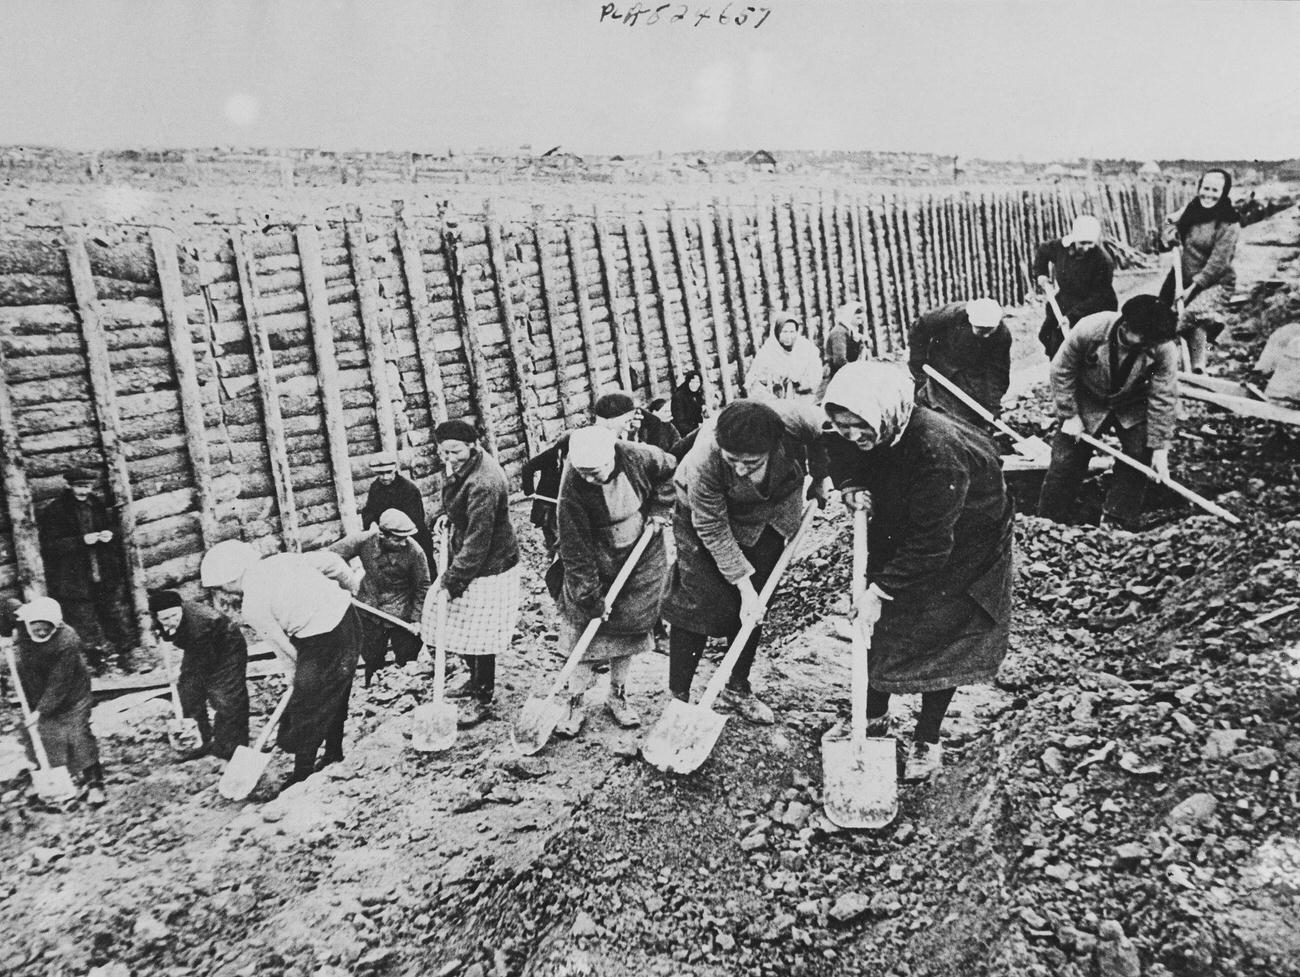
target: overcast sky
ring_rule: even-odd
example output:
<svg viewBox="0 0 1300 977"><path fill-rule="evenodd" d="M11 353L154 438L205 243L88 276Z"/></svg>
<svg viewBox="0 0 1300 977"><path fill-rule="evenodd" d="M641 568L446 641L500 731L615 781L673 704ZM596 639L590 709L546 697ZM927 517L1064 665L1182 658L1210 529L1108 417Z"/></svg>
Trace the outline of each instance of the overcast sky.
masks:
<svg viewBox="0 0 1300 977"><path fill-rule="evenodd" d="M734 148L910 149L1002 158L1079 156L1280 158L1300 155L1300 2L1185 0L882 2L875 0L761 0L772 9L762 27L719 25L717 1L670 5L656 24L601 22L602 0L3 0L0 4L0 143L97 147L238 145L443 151L530 144L538 151L557 144L580 154ZM747 2L730 4L728 15L746 11ZM683 8L689 17L674 24L668 18Z"/></svg>

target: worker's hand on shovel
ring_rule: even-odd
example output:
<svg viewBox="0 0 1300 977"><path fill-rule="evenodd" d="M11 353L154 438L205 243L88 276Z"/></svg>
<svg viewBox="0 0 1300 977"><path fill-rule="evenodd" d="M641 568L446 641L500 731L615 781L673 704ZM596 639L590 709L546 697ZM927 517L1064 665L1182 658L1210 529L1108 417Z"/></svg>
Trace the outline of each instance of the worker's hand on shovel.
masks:
<svg viewBox="0 0 1300 977"><path fill-rule="evenodd" d="M1074 416L1063 421L1061 427L1061 433L1073 439L1078 439L1084 432L1084 426L1082 418L1078 416Z"/></svg>
<svg viewBox="0 0 1300 977"><path fill-rule="evenodd" d="M842 502L852 511L865 510L869 517L873 510L873 500L870 492L864 488L846 488L841 491Z"/></svg>
<svg viewBox="0 0 1300 977"><path fill-rule="evenodd" d="M881 616L884 598L882 592L877 588L873 586L863 591L854 601L849 610L848 617L850 622L861 628L870 628L874 626Z"/></svg>
<svg viewBox="0 0 1300 977"><path fill-rule="evenodd" d="M740 616L742 624L747 624L758 619L761 613L759 594L755 588L750 577L746 577L737 583L741 601Z"/></svg>
<svg viewBox="0 0 1300 977"><path fill-rule="evenodd" d="M32 710L25 720L25 725L30 728L38 725L41 718L40 712L37 710Z"/></svg>
<svg viewBox="0 0 1300 977"><path fill-rule="evenodd" d="M1153 449L1150 466L1157 475L1163 480L1168 480L1170 476L1168 448Z"/></svg>

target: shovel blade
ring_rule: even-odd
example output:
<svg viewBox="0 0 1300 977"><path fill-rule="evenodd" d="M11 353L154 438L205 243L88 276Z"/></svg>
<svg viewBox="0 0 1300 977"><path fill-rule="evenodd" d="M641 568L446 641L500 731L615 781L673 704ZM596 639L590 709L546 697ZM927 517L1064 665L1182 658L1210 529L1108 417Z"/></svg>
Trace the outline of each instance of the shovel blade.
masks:
<svg viewBox="0 0 1300 977"><path fill-rule="evenodd" d="M76 796L77 790L66 767L61 766L42 769L35 769L31 771L33 787L38 797L47 802L60 803L68 801Z"/></svg>
<svg viewBox="0 0 1300 977"><path fill-rule="evenodd" d="M248 747L238 746L226 767L218 784L218 791L222 797L231 800L245 800L256 787L270 760L270 753L255 751Z"/></svg>
<svg viewBox="0 0 1300 977"><path fill-rule="evenodd" d="M727 717L708 708L686 703L674 698L670 700L664 712L646 736L641 748L643 759L661 771L688 774L699 768L708 758L724 727Z"/></svg>
<svg viewBox="0 0 1300 977"><path fill-rule="evenodd" d="M824 812L828 820L840 827L850 829L881 828L892 822L898 813L898 789L896 741L891 737L878 737L858 739L834 729L822 736Z"/></svg>
<svg viewBox="0 0 1300 977"><path fill-rule="evenodd" d="M513 734L515 743L520 752L526 755L535 755L547 745L558 723L565 716L566 708L553 697L530 696L524 705L514 727Z"/></svg>
<svg viewBox="0 0 1300 977"><path fill-rule="evenodd" d="M411 713L411 747L420 752L438 753L450 749L456 740L458 729L458 710L454 704L444 701L419 705Z"/></svg>
<svg viewBox="0 0 1300 977"><path fill-rule="evenodd" d="M1016 443L1015 450L1024 457L1044 466L1050 465L1051 455L1051 446L1038 436L1030 436Z"/></svg>

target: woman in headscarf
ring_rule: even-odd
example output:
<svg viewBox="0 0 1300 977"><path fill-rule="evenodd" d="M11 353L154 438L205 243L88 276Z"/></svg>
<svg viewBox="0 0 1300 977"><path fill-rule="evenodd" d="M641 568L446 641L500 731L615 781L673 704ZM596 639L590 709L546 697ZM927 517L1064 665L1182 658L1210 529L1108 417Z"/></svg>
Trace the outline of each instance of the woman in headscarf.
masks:
<svg viewBox="0 0 1300 977"><path fill-rule="evenodd" d="M780 400L769 404L743 399L731 402L714 420L702 426L692 448L678 466L675 478L674 536L678 554L663 615L670 629L670 691L677 698L687 702L698 661L710 636L734 640L743 620L757 612L759 594L785 546L800 525L805 475L814 477L807 496L825 504L824 455L820 445L823 415L812 405ZM721 699L751 722L773 723L772 710L752 693L749 676L762 630L756 626L738 660Z"/></svg>
<svg viewBox="0 0 1300 977"><path fill-rule="evenodd" d="M498 462L481 447L475 428L465 421L454 420L441 423L434 429L444 476L441 498L449 535L448 565L432 588L443 592L426 601L422 621L424 643L434 644L438 601L449 601L444 631L440 638L448 652L464 656L470 672L467 682L448 693L449 697L471 699L470 709L461 713L460 725L472 726L489 717L494 696L496 656L507 653L519 615L521 579L519 550L508 510L508 484Z"/></svg>
<svg viewBox="0 0 1300 977"><path fill-rule="evenodd" d="M1226 302L1235 287L1235 274L1232 264L1240 227L1240 218L1230 199L1232 178L1225 170L1215 168L1203 172L1196 195L1183 209L1167 217L1162 242L1166 247L1181 246L1182 293L1175 294L1176 284L1172 269L1162 288L1161 298L1172 307L1180 298L1185 307L1179 331L1186 338L1191 367L1194 373L1204 372L1208 343L1214 341L1225 326Z"/></svg>
<svg viewBox="0 0 1300 977"><path fill-rule="evenodd" d="M801 400L812 404L822 379L822 363L816 345L802 334L802 325L797 315L789 310L782 310L773 315L771 333L754 358L745 377L748 395L755 400Z"/></svg>
<svg viewBox="0 0 1300 977"><path fill-rule="evenodd" d="M638 726L641 719L627 701L626 681L633 656L650 650L666 590L668 567L664 537L656 533L614 603L607 602L608 590L649 523L661 528L667 524L673 501L674 458L652 446L616 440L612 431L595 426L574 431L559 494L559 550L565 573L559 599L561 649L571 649L593 619L604 620L570 682L569 713L555 728L560 735L576 736L583 723L582 698L595 677L592 666L604 662L610 665L610 692L606 704L617 725L627 728Z"/></svg>
<svg viewBox="0 0 1300 977"><path fill-rule="evenodd" d="M1094 215L1079 215L1074 221L1070 233L1062 238L1050 240L1039 246L1034 259L1033 273L1041 290L1046 294L1055 288L1057 304L1067 321L1059 324L1049 303L1038 336L1049 358L1054 357L1063 340L1065 332L1083 318L1096 312L1117 310L1119 301L1113 286L1114 264L1101 244L1102 226Z"/></svg>
<svg viewBox="0 0 1300 977"><path fill-rule="evenodd" d="M665 398L656 398L650 402L646 410L642 413L640 425L636 432L635 440L658 448L669 453L682 437L672 421L671 406Z"/></svg>
<svg viewBox="0 0 1300 977"><path fill-rule="evenodd" d="M693 370L686 373L681 383L675 388L671 400L671 409L672 421L682 438L687 437L699 427L704 418L705 400L702 381L699 373Z"/></svg>
<svg viewBox="0 0 1300 977"><path fill-rule="evenodd" d="M906 758L907 779L923 779L941 766L940 726L957 686L993 680L1007 649L1012 585L1012 511L994 444L975 430L926 407L914 405L914 384L905 369L886 362L846 364L830 381L822 404L835 432L823 436L831 479L851 509L869 509L868 587L863 606L854 608L858 626L875 626L869 662L868 735L882 735L888 730L888 706L891 693L922 693L921 713Z"/></svg>

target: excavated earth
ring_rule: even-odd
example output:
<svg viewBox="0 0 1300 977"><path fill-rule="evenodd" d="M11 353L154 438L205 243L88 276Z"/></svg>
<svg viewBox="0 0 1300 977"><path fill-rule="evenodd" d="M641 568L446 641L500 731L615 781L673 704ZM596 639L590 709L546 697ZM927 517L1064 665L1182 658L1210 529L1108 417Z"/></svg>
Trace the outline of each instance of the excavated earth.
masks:
<svg viewBox="0 0 1300 977"><path fill-rule="evenodd" d="M104 810L43 814L10 789L0 797L0 973L17 976L456 975L953 975L1271 977L1300 974L1300 611L1259 620L1300 600L1300 433L1186 401L1173 467L1193 487L1240 514L1236 529L1172 500L1156 499L1151 528L1134 535L1020 517L1017 601L1011 651L996 686L961 690L946 727L945 768L929 783L905 787L899 819L882 832L839 832L821 815L819 734L847 711L848 649L832 628L847 584L846 516L832 505L782 591L755 679L779 714L775 727L754 727L732 718L710 760L692 777L666 777L636 759L636 737L612 727L594 690L585 734L524 759L511 746L509 720L529 689L559 666L550 603L533 577L516 656L502 665L498 719L463 734L449 753L424 757L408 749L407 716L428 678L389 670L371 691L356 691L348 760L271 799L288 761L277 755L259 798L242 805L218 798L216 761L174 765L165 740L163 704L96 710L111 796ZM1237 263L1247 299L1218 351L1223 374L1242 375L1273 327L1300 318L1300 214L1293 210L1247 230ZM662 708L666 658L656 653L636 663L632 698L650 716ZM1038 386L1008 416L1028 432L1048 426L1047 400ZM257 681L255 711L269 713L277 680ZM527 538L530 564L541 568L536 539Z"/></svg>

